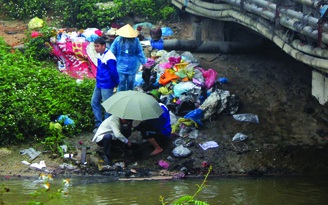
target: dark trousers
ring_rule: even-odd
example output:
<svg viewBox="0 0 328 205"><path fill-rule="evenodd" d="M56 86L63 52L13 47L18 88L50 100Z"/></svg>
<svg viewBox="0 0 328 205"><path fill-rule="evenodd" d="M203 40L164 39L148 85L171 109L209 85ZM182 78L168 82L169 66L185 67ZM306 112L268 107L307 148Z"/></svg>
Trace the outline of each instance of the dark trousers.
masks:
<svg viewBox="0 0 328 205"><path fill-rule="evenodd" d="M141 122L138 126L138 130L139 130L141 135L143 139L149 139L154 138L160 145L161 146L166 146L169 141L169 138L162 134L160 131L150 124L147 123L147 121L143 121L145 122Z"/></svg>
<svg viewBox="0 0 328 205"><path fill-rule="evenodd" d="M133 157L134 157L134 155L133 150L137 151L138 147L136 144L132 144L132 147L127 149L124 144L124 143L119 140L113 140L113 136L110 134L105 134L102 140L98 142L97 143L98 146L103 147L103 151L109 160L110 159L112 158L111 151L115 151L119 150L124 152L125 157L125 159L127 155Z"/></svg>
<svg viewBox="0 0 328 205"><path fill-rule="evenodd" d="M138 130L139 130L143 139L157 138L162 136L162 133L150 124L149 124L145 122L141 122L138 126Z"/></svg>
<svg viewBox="0 0 328 205"><path fill-rule="evenodd" d="M106 155L108 156L106 157L110 157L110 153L112 142L112 138L113 138L111 134L105 134L102 140L98 142L97 143L98 146L103 147L104 153Z"/></svg>

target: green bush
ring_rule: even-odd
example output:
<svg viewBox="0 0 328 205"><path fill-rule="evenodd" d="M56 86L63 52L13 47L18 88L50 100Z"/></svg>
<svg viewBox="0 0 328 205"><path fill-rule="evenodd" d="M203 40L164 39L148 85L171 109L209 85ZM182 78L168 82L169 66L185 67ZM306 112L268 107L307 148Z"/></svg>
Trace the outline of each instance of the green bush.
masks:
<svg viewBox="0 0 328 205"><path fill-rule="evenodd" d="M44 17L48 16L49 9L50 11L52 7L52 5L51 0L11 0L7 1L1 1L2 5L2 9L4 13L10 17L17 19L24 19L36 17Z"/></svg>
<svg viewBox="0 0 328 205"><path fill-rule="evenodd" d="M175 8L170 5L170 1L164 0L155 0L157 1L149 0L114 0L111 2L105 1L87 0L89 1L81 0L71 0L67 1L57 1L55 6L61 9L55 9L57 16L62 16L62 24L65 26L74 26L79 28L94 27L103 28L109 25L114 21L134 14L138 14L139 16L147 18L149 21L153 21L162 20L168 18L172 13L176 12ZM102 3L103 1L107 3L102 6L97 5L97 3Z"/></svg>
<svg viewBox="0 0 328 205"><path fill-rule="evenodd" d="M35 139L42 141L45 145L54 150L59 142L65 138L91 128L93 121L90 100L95 80L85 79L82 84L77 84L75 79L60 73L55 67L54 62L48 62L51 60L49 43L49 38L56 35L52 27L45 25L39 30L28 30L24 46L24 54L17 50L13 50L0 37L0 106L4 109L0 110L0 145ZM114 21L136 14L150 21L164 20L176 11L170 4L170 0L114 0L109 2L96 0L59 0L55 1L43 0L12 0L8 1L0 0L0 5L4 14L15 19L30 19L36 17L52 20L53 25L84 28L91 27L103 28L109 25ZM49 128L52 116L67 115L77 123L74 127L64 126L62 132L54 134ZM107 2L108 7L100 7L99 3ZM39 32L36 38L33 32Z"/></svg>
<svg viewBox="0 0 328 205"><path fill-rule="evenodd" d="M51 47L49 43L51 37L56 37L57 33L57 32L54 28L50 27L45 23L44 24L42 28L32 29L26 30L26 37L24 41L24 51L25 55L34 59L37 60L41 61L50 59L52 57L50 53L51 49Z"/></svg>
<svg viewBox="0 0 328 205"><path fill-rule="evenodd" d="M84 79L82 84L77 84L75 79L61 73L56 69L54 62L38 62L33 60L33 58L28 58L23 54L17 50L13 51L4 41L3 38L0 38L0 100L0 107L3 107L0 111L0 144L5 144L34 139L42 139L53 134L49 128L49 124L52 120L53 116L63 115L67 115L76 122L74 127L64 127L63 132L64 136L71 136L87 129L91 129L93 122L93 117L90 104L91 97L95 81L90 79Z"/></svg>
<svg viewBox="0 0 328 205"><path fill-rule="evenodd" d="M91 27L104 28L110 25L114 21L136 14L141 17L144 17L148 21L155 22L159 20L166 20L173 14L177 12L176 8L172 6L170 0L116 0L110 1L88 0L58 0L54 1L44 0L11 0L7 2L0 0L0 4L2 4L3 11L6 15L15 19L30 19L34 17L44 18L48 18L55 24L69 27L86 28ZM98 6L103 3L104 6Z"/></svg>

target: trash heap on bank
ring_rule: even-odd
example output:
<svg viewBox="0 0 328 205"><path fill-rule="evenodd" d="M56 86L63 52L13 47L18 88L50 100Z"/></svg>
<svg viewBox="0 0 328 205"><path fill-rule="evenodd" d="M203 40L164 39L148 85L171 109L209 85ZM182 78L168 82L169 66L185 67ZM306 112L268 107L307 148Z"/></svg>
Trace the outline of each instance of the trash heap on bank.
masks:
<svg viewBox="0 0 328 205"><path fill-rule="evenodd" d="M161 49L153 48L148 44L145 48L145 53L148 58L146 63L137 74L136 79L136 88L143 92L148 92L156 88L161 95L161 102L167 106L170 111L172 130L172 134L177 137L174 142L176 148L172 152L175 157L186 157L192 153L186 148L192 145L192 141L196 139L198 135L198 129L202 127L204 121L209 120L213 117L220 114L229 115L233 115L236 120L259 123L257 115L249 114L242 114L236 115L239 108L239 97L227 90L221 89L223 84L228 83L228 79L218 74L216 69L210 68L208 69L202 68L197 59L191 53L187 51L180 53L174 51L168 51ZM86 77L93 78L96 76L96 53L93 45L93 41L100 36L106 36L113 40L116 28L112 28L104 33L96 28L89 28L75 33L68 33L64 31L59 32L56 39L51 39L52 53L59 61L59 70L76 78L81 79ZM218 144L214 141L209 141L199 145L203 150L218 147ZM233 141L237 140L242 141L248 138L241 133L237 133ZM163 42L163 38L158 38L158 35L154 35L157 39L151 39L145 38L146 40Z"/></svg>

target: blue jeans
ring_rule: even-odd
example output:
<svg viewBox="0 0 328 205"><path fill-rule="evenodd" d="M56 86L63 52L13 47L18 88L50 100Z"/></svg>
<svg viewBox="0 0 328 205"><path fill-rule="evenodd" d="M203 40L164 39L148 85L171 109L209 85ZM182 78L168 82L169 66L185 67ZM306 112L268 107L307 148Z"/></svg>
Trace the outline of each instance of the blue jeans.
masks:
<svg viewBox="0 0 328 205"><path fill-rule="evenodd" d="M136 74L126 74L118 73L119 77L119 84L117 90L117 91L121 91L134 90L135 78Z"/></svg>
<svg viewBox="0 0 328 205"><path fill-rule="evenodd" d="M101 104L101 103L109 98L113 93L113 89L102 89L95 87L92 97L91 102L91 104L95 119L95 127L99 127L103 120L109 117L111 115L106 112L104 116L106 118L103 118L103 108Z"/></svg>

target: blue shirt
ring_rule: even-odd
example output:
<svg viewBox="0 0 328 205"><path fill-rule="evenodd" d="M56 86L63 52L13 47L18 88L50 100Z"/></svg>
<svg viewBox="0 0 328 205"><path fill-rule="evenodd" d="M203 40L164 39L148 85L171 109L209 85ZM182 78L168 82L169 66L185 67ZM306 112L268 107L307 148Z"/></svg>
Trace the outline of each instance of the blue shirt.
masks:
<svg viewBox="0 0 328 205"><path fill-rule="evenodd" d="M172 130L170 122L170 116L168 108L163 104L161 103L159 103L164 112L163 112L159 118L147 120L147 124L150 124L155 128L161 132L164 136L169 137L170 137Z"/></svg>
<svg viewBox="0 0 328 205"><path fill-rule="evenodd" d="M97 62L97 67L96 84L97 88L106 89L112 89L118 85L119 81L119 79L116 66L116 59L112 52L108 50L106 50L102 55L98 53Z"/></svg>

